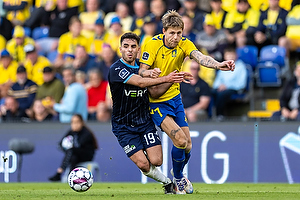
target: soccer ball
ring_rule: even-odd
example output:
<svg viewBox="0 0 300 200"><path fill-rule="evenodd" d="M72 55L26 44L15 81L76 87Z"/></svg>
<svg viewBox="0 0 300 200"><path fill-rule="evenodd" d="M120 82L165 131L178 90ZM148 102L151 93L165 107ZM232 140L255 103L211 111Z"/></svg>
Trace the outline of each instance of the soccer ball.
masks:
<svg viewBox="0 0 300 200"><path fill-rule="evenodd" d="M79 192L84 192L86 191L92 186L93 182L93 176L91 172L87 169L83 167L77 167L70 172L68 176L68 183L69 185L74 191Z"/></svg>

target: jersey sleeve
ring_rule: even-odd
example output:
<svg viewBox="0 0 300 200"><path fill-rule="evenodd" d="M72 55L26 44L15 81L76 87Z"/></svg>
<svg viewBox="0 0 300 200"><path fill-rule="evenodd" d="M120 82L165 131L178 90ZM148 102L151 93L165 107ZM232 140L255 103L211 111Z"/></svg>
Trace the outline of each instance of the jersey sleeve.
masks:
<svg viewBox="0 0 300 200"><path fill-rule="evenodd" d="M159 36L152 38L150 41L145 44L143 48L143 52L141 53L140 62L141 63L143 63L147 65L152 66L156 58L156 54L158 50L159 46L158 47L159 40L161 40L163 39L159 37L161 36Z"/></svg>
<svg viewBox="0 0 300 200"><path fill-rule="evenodd" d="M182 46L185 52L186 56L191 57L191 53L196 50L198 50L196 46L195 46L193 42L192 42L188 39L184 37L182 40L183 40L183 46Z"/></svg>

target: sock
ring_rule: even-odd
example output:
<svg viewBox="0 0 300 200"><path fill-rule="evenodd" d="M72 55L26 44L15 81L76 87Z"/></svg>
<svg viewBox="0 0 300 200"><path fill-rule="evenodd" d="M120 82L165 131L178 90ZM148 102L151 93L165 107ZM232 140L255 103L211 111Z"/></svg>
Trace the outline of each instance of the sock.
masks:
<svg viewBox="0 0 300 200"><path fill-rule="evenodd" d="M191 152L190 150L187 154L185 151L185 157L184 164L182 169L183 171L183 169L188 162L190 158L191 154Z"/></svg>
<svg viewBox="0 0 300 200"><path fill-rule="evenodd" d="M173 145L172 152L171 150L172 157L173 169L174 177L177 179L181 179L183 176L182 171L185 164L185 149L181 148L179 148Z"/></svg>
<svg viewBox="0 0 300 200"><path fill-rule="evenodd" d="M167 184L171 182L171 180L167 177L155 166L151 164L150 163L150 168L149 172L143 172L144 175L153 179L159 182L162 182L163 184Z"/></svg>

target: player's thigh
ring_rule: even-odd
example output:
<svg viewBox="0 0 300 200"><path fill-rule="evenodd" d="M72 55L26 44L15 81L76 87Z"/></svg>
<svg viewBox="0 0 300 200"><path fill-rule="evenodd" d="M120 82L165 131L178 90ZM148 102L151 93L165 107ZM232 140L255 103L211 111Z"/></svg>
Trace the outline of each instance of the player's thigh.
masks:
<svg viewBox="0 0 300 200"><path fill-rule="evenodd" d="M155 166L161 166L163 161L162 147L161 145L157 145L152 147L151 147L147 149L146 150L147 156L151 164Z"/></svg>
<svg viewBox="0 0 300 200"><path fill-rule="evenodd" d="M140 169L145 172L149 171L150 169L150 165L148 160L143 150L140 150L136 152L131 156L129 157L137 166Z"/></svg>
<svg viewBox="0 0 300 200"><path fill-rule="evenodd" d="M180 147L186 147L187 143L187 138L184 132L183 131L174 120L173 117L167 115L163 121L162 120L161 127L163 130L170 138L175 146Z"/></svg>

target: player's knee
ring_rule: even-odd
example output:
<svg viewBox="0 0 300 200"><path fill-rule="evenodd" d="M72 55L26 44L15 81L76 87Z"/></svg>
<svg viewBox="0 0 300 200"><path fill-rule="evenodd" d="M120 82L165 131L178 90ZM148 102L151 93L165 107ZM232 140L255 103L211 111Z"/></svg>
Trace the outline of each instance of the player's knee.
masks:
<svg viewBox="0 0 300 200"><path fill-rule="evenodd" d="M147 162L145 161L140 161L136 163L136 164L141 171L144 172L148 172L150 169L150 165L148 161Z"/></svg>
<svg viewBox="0 0 300 200"><path fill-rule="evenodd" d="M181 148L186 148L188 144L188 141L186 136L184 135L180 136L182 137L177 138L176 143L174 145Z"/></svg>
<svg viewBox="0 0 300 200"><path fill-rule="evenodd" d="M154 158L156 159L153 159L150 161L152 165L156 166L157 167L161 166L163 162L162 159L158 158Z"/></svg>
<svg viewBox="0 0 300 200"><path fill-rule="evenodd" d="M192 148L192 143L188 143L186 147L186 152L189 152Z"/></svg>

